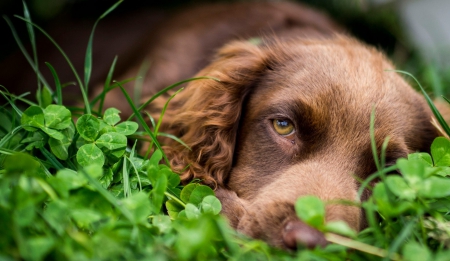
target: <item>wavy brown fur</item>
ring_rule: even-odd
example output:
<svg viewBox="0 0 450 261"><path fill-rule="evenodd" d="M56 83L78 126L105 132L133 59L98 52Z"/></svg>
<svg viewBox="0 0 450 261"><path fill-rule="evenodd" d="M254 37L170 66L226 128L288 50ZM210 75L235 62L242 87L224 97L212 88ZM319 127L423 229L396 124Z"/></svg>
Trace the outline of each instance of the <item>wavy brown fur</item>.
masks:
<svg viewBox="0 0 450 261"><path fill-rule="evenodd" d="M180 173L182 181L189 181L195 178L202 179L205 183L222 185L231 167L238 124L243 100L258 77L266 68L265 55L259 47L246 42L236 42L228 45L220 51L215 62L198 73L199 76L210 76L219 80L199 80L192 83L182 92L175 97L164 117L166 122L170 122L170 132L176 135L189 146L191 151L178 143L172 142L164 147L174 170Z"/></svg>

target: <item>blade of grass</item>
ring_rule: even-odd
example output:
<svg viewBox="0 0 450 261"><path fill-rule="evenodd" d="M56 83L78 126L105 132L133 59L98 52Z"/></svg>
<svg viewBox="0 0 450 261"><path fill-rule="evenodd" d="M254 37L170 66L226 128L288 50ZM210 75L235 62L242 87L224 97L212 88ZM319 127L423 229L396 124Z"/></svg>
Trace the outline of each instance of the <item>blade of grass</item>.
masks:
<svg viewBox="0 0 450 261"><path fill-rule="evenodd" d="M376 167L378 171L382 171L381 170L380 162L378 157L377 146L375 138L375 106L374 104L370 117L370 131L371 147L374 160Z"/></svg>
<svg viewBox="0 0 450 261"><path fill-rule="evenodd" d="M139 104L140 103L140 99L142 96L142 90L144 82L145 77L148 70L150 66L150 64L148 60L144 60L139 68L135 83L133 90L133 99L135 104Z"/></svg>
<svg viewBox="0 0 450 261"><path fill-rule="evenodd" d="M445 121L442 116L433 103L431 99L422 86L418 80L411 74L405 71L397 70L388 70L395 72L404 74L410 77L417 83L423 94L429 106L439 123L447 134L448 135L450 135L450 129L448 125Z"/></svg>
<svg viewBox="0 0 450 261"><path fill-rule="evenodd" d="M154 129L156 124L155 123L154 119L147 111L143 112L146 114L150 121L152 125L153 129Z"/></svg>
<svg viewBox="0 0 450 261"><path fill-rule="evenodd" d="M154 95L148 100L145 103L138 107L137 111L142 111L143 108L147 107L150 103L163 94L172 89L180 85L191 81L205 79L211 79L216 81L220 81L219 79L211 77L203 76L201 77L196 77L184 80L171 85L158 92ZM127 119L130 120L135 116L135 113L134 113Z"/></svg>
<svg viewBox="0 0 450 261"><path fill-rule="evenodd" d="M27 92L22 94L18 96L16 96L13 94L7 92L1 91L0 92L4 95L9 96L13 102L17 100L18 100L31 106L35 106L39 105L35 103L28 100L29 99L24 99L23 97L30 95L30 92ZM7 106L9 104L5 104L0 108L3 108ZM0 86L0 87L5 89L7 88L1 85Z"/></svg>
<svg viewBox="0 0 450 261"><path fill-rule="evenodd" d="M180 89L176 91L173 95L171 95L164 105L157 123L155 128L154 131L154 135L156 136L158 135L158 131L160 126L162 122L163 117L166 111L168 105L171 100L180 92L185 88L180 88Z"/></svg>
<svg viewBox="0 0 450 261"><path fill-rule="evenodd" d="M163 133L159 132L158 135L159 136L161 136L169 138L174 140L179 143L183 146L190 150L192 149L185 143L180 139L177 137L173 135L167 133Z"/></svg>
<svg viewBox="0 0 450 261"><path fill-rule="evenodd" d="M344 237L336 234L330 233L326 233L325 237L329 242L344 246L350 248L379 257L388 258L392 260L401 260L401 257L397 254L396 253L392 254L383 249L366 244L361 242Z"/></svg>
<svg viewBox="0 0 450 261"><path fill-rule="evenodd" d="M386 159L386 151L390 138L391 137L387 136L384 141L382 145L381 152L381 168L384 169L385 167L386 161L385 163Z"/></svg>
<svg viewBox="0 0 450 261"><path fill-rule="evenodd" d="M45 147L41 147L43 148L40 148L41 153L43 154L52 165L52 166L58 170L63 169L64 167L56 158L53 154L48 151Z"/></svg>
<svg viewBox="0 0 450 261"><path fill-rule="evenodd" d="M103 97L103 100L106 94L107 93L115 88L119 87L117 83L112 84L114 85L109 85L108 88L104 88L104 89L101 94L98 95L91 100L91 106L92 106L96 103ZM118 82L123 85L136 79L134 77ZM103 103L102 106L103 108Z"/></svg>
<svg viewBox="0 0 450 261"><path fill-rule="evenodd" d="M122 171L123 189L124 197L127 198L130 196L131 196L131 189L129 181L129 175L127 166L127 162L126 157L124 161L123 160Z"/></svg>
<svg viewBox="0 0 450 261"><path fill-rule="evenodd" d="M10 132L3 137L0 141L0 148L4 147L6 143L8 143L11 138L18 133L19 133L19 132L22 128L22 126L18 126L15 128Z"/></svg>
<svg viewBox="0 0 450 261"><path fill-rule="evenodd" d="M79 85L85 105L86 112L87 114L91 114L91 110L87 94L84 87L83 83L80 78L74 66L70 60L67 55L51 36L44 30L42 28L28 20L22 17L15 15L18 19L22 20L32 25L36 28L47 37L63 56L74 74L75 77Z"/></svg>
<svg viewBox="0 0 450 261"><path fill-rule="evenodd" d="M104 101L105 99L106 94L105 90L108 89L109 89L115 67L117 60L118 56L115 56L106 78L103 90L101 94L99 107L98 110L99 114L102 114Z"/></svg>
<svg viewBox="0 0 450 261"><path fill-rule="evenodd" d="M119 0L99 17L94 24L89 38L87 47L86 51L85 60L84 70L85 88L86 92L88 92L88 84L90 79L92 68L92 49L94 34L97 25L101 19L102 19L115 9L123 0Z"/></svg>
<svg viewBox="0 0 450 261"><path fill-rule="evenodd" d="M361 184L359 189L358 190L358 198L362 199L361 198L362 194L364 190L368 185L370 182L384 174L386 174L394 171L397 170L397 166L395 165L394 165L386 168L381 171L378 171L374 173L365 179Z"/></svg>
<svg viewBox="0 0 450 261"><path fill-rule="evenodd" d="M46 62L45 63L50 70L55 82L56 93L57 97L57 103L58 105L62 105L62 89L60 81L58 76L54 68L50 63Z"/></svg>
<svg viewBox="0 0 450 261"><path fill-rule="evenodd" d="M400 247L403 242L408 238L411 233L413 229L415 224L417 223L417 219L413 218L405 225L403 227L399 234L395 239L390 245L388 252L388 254L383 260L383 261L388 260L388 256L389 257L396 254L395 253Z"/></svg>
<svg viewBox="0 0 450 261"><path fill-rule="evenodd" d="M4 92L0 92L2 95L7 101L20 117L21 117L23 113L22 112L15 104L14 102L9 99L7 95L6 96ZM3 87L2 85L1 87Z"/></svg>
<svg viewBox="0 0 450 261"><path fill-rule="evenodd" d="M34 61L34 66L39 70L38 60L37 53L35 38L34 30L32 26L29 24L27 24L27 29L31 44ZM37 79L37 86L38 102L41 107L42 105L42 97L40 97L41 91L41 82L38 75L36 75ZM31 17L27 6L24 0L23 2L22 0L24 12L24 17L29 20L31 21Z"/></svg>
<svg viewBox="0 0 450 261"><path fill-rule="evenodd" d="M52 94L53 92L45 79L36 66L35 66L33 61L23 45L20 39L17 34L16 30L11 22L8 17L4 16L3 17L4 19L7 23L19 48L26 59L33 69L35 73L36 73L40 80L44 85L44 87L48 89Z"/></svg>
<svg viewBox="0 0 450 261"><path fill-rule="evenodd" d="M142 116L134 105L131 98L130 97L122 85L118 83L119 87L123 93L128 102L132 109L134 113L137 117L140 123L143 127L146 132L151 138L155 145L159 150L163 151L159 143L146 123ZM166 155L163 152L163 157L167 165L170 166L170 163Z"/></svg>

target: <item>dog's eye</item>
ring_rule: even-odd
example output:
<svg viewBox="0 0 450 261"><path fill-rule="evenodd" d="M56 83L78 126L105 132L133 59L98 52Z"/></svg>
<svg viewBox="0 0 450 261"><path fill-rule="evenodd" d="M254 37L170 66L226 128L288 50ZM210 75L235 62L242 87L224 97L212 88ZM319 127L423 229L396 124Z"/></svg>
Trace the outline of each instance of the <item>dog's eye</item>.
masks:
<svg viewBox="0 0 450 261"><path fill-rule="evenodd" d="M272 122L274 128L277 133L284 136L288 135L293 133L295 129L293 124L291 121L284 119L274 119Z"/></svg>

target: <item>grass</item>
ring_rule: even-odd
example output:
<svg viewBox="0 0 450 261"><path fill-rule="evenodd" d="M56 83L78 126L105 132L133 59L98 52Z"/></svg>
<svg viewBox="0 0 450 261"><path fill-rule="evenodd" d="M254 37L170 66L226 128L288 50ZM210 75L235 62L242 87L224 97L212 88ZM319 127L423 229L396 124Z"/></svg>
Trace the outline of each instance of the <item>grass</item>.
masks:
<svg viewBox="0 0 450 261"><path fill-rule="evenodd" d="M385 168L384 157L388 139L379 152L374 145L373 152L378 171L361 183L360 196L364 187L372 190L372 196L363 203L345 202L363 207L370 226L359 233L352 230L343 222L325 222L325 205L337 202L323 202L315 197L301 197L295 205L296 213L303 221L323 232L330 243L326 248L307 249L301 248L295 252L288 252L273 248L261 241L247 238L230 229L220 214L221 204L212 189L195 182L182 186L178 175L173 173L156 137L163 136L181 140L158 131L159 122L148 125L141 114L142 109L163 93L191 80L217 80L204 77L195 78L180 82L166 88L141 105L135 103L121 85L133 79L111 82L117 58L112 62L104 87L104 92L88 101L87 93L92 63L93 30L88 42L83 79L73 70L79 86L83 92L84 108L75 111L65 107L62 98L62 86L52 65L46 64L53 76L54 91L37 68L37 51L34 44L34 29L40 30L45 36L50 37L33 23L24 4L25 15L22 19L27 23L33 54L24 53L37 75L38 104L30 101L24 96L14 96L5 89L0 92L8 102L1 107L3 124L0 129L0 258L4 260L216 260L447 260L450 253L449 211L450 207L450 141L442 137L436 139L431 146L431 154L419 153L410 154L407 159L399 159L396 165ZM113 88L120 88L135 114L127 120L121 122L118 110L112 108L102 111L105 94ZM136 148L141 141L133 139L139 127L152 145L145 157L138 155ZM423 88L419 85L443 128L449 134L449 128L439 115ZM369 188L369 181L381 177L382 181ZM97 22L118 6L119 2L104 13ZM385 175L398 169L403 175ZM26 105L26 110L16 104L20 101ZM371 134L375 117L371 116ZM19 46L23 45L16 36Z"/></svg>

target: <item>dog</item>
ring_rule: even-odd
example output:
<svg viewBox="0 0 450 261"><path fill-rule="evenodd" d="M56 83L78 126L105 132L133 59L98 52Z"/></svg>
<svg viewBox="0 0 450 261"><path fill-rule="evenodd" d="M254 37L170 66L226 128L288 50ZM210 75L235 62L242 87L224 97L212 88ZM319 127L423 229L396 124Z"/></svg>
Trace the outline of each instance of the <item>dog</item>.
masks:
<svg viewBox="0 0 450 261"><path fill-rule="evenodd" d="M401 76L391 70L395 68L382 53L346 34L345 30L319 11L293 2L260 2L252 3L217 4L196 7L182 11L164 20L143 42L138 52L151 64L143 80L142 100L176 82L195 76L207 76L213 78L192 81L172 99L162 120L160 131L175 135L185 142L191 149L169 139L163 141L165 151L171 161L171 167L180 174L183 184L197 178L216 189L216 194L223 206L222 212L233 228L249 236L264 240L276 247L295 249L299 243L310 247L327 244L324 235L298 220L294 208L295 199L305 195L314 195L325 201L341 200L364 201L371 195L367 189L358 199L359 180L363 180L376 171L371 149L369 130L371 111L375 110L375 141L379 150L386 137L390 137L386 155L386 165L393 165L397 159L415 151L428 151L432 140L440 134L431 123L432 114L422 96L415 92ZM357 207L329 203L326 207L326 221L343 220L356 231L366 227L363 212ZM105 107L117 107L126 115L131 113L120 90L113 90L106 96ZM128 65L116 79L135 78L143 61L134 55L134 60L127 59ZM156 117L168 97L150 104L146 110ZM102 83L94 84L92 96L98 95L103 88ZM131 84L125 88L131 93L133 89Z"/></svg>
<svg viewBox="0 0 450 261"><path fill-rule="evenodd" d="M159 34L159 42L149 54L153 59L154 67L144 81L148 91L157 90L179 80L193 76L209 76L219 80L194 80L169 103L160 131L176 135L189 146L190 150L175 141L169 141L164 145L173 169L180 173L184 183L196 178L216 187L216 194L223 204L222 212L228 219L232 227L249 236L264 240L273 246L295 249L299 243L310 247L327 244L324 236L300 221L294 212L294 203L299 196L314 195L325 201L340 200L356 201L368 199L369 190L358 200L359 180L363 180L376 171L371 149L369 130L372 109L376 110L375 139L379 151L385 138L390 137L386 155L387 165L393 165L397 159L412 152L429 150L430 144L439 133L431 123L432 115L423 98L415 91L396 72L388 72L395 68L381 52L352 38L325 16L304 6L287 2L223 5L194 9L175 16L162 30L167 36ZM344 220L352 229L359 230L365 227L364 213L358 207L333 204L326 206L326 220ZM212 49L220 50L211 58ZM154 106L153 111L160 111L161 106ZM258 36L259 42L251 40ZM203 68L195 75L197 68Z"/></svg>

